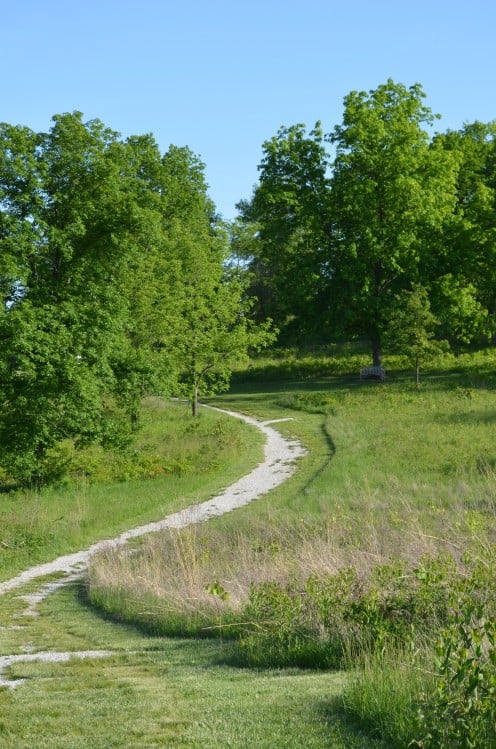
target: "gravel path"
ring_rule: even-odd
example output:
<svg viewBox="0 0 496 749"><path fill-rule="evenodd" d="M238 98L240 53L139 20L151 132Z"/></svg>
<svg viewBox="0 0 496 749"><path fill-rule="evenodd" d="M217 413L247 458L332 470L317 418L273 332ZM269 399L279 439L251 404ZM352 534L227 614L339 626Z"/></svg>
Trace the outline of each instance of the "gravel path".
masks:
<svg viewBox="0 0 496 749"><path fill-rule="evenodd" d="M37 578L60 572L65 576L58 580L43 584L33 593L20 596L27 604L25 615L35 615L37 604L56 589L82 576L92 555L106 547L123 545L130 539L171 527L178 528L204 521L242 507L273 489L290 477L296 468L296 459L304 455L306 451L297 440L288 440L269 425L289 420L283 419L261 422L243 414L222 409L213 409L244 421L258 428L265 435L264 460L257 467L213 498L170 515L159 521L146 524L127 531L115 538L98 542L84 550L59 557L50 562L31 567L10 580L0 583L0 595ZM2 676L2 672L17 661L35 660L54 661L67 660L73 657L100 657L110 653L81 651L72 653L39 652L25 655L0 656L0 685L11 687L20 684L21 680L11 681Z"/></svg>
<svg viewBox="0 0 496 749"><path fill-rule="evenodd" d="M73 578L75 574L82 574L91 556L105 547L122 545L130 539L171 527L178 528L207 520L211 517L224 514L247 504L281 484L296 470L295 460L306 452L298 441L287 439L269 425L289 420L283 419L261 422L243 414L222 409L213 409L242 420L258 428L266 437L263 462L250 472L214 498L170 515L159 521L146 524L124 532L115 538L97 542L85 550L59 557L50 562L31 567L15 577L0 584L0 595L36 578L56 573L65 573Z"/></svg>

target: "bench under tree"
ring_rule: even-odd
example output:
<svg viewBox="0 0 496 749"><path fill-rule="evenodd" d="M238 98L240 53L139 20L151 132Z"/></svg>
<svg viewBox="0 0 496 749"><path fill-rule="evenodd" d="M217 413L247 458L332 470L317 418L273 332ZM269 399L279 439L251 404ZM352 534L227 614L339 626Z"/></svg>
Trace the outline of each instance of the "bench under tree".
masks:
<svg viewBox="0 0 496 749"><path fill-rule="evenodd" d="M365 366L360 369L360 380L371 380L369 379L384 381L385 379L385 369L381 366Z"/></svg>

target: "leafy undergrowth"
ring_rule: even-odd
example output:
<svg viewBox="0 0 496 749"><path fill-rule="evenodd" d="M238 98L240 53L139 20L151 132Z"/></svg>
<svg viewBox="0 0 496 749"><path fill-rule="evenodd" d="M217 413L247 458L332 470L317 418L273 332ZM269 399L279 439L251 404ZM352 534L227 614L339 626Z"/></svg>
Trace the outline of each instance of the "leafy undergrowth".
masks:
<svg viewBox="0 0 496 749"><path fill-rule="evenodd" d="M194 421L183 404L148 398L144 405L142 430L136 434L134 442L122 451L105 451L101 448L89 448L74 456L70 478L61 486L36 492L16 492L0 495L0 579L5 579L29 565L49 560L60 554L79 550L90 543L143 523L159 519L170 513L208 497L252 468L262 457L262 439L258 431L231 417L205 410Z"/></svg>
<svg viewBox="0 0 496 749"><path fill-rule="evenodd" d="M483 549L466 539L466 551L460 559L449 553L425 554L414 563L411 558L376 562L357 554L353 565L340 566L339 551L334 547L329 531L280 535L264 530L258 532L258 546L241 534L226 540L219 560L219 537L206 530L172 531L161 537L148 540L134 553L125 555L109 549L92 562L88 580L88 596L93 605L120 620L136 624L152 635L213 637L229 643L229 662L234 666L346 670L352 675L344 695L343 710L364 730L387 741L387 747L406 747L411 740L424 749L482 748L495 746L496 634L496 556L488 543Z"/></svg>

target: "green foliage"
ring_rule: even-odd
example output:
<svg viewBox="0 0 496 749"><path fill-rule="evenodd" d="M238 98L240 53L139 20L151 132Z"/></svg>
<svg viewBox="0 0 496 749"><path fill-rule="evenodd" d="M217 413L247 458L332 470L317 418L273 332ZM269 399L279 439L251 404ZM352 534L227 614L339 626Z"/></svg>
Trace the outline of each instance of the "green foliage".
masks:
<svg viewBox="0 0 496 749"><path fill-rule="evenodd" d="M460 131L451 131L435 136L441 147L456 157L460 165L457 177L457 197L454 220L446 227L445 246L435 258L431 258L430 266L433 279L439 279L441 289L432 289L437 298L435 312L443 322L445 336L449 336L455 345L468 339L480 340L493 331L494 319L494 299L491 290L494 286L494 239L495 235L496 175L495 142L496 122L485 123L477 122L466 124Z"/></svg>
<svg viewBox="0 0 496 749"><path fill-rule="evenodd" d="M475 340L487 340L493 332L494 321L490 318L488 310L479 299L479 293L474 284L462 277L451 274L445 274L434 287L434 297L437 296L440 313L439 321L445 334L449 336L452 342L457 346L470 343Z"/></svg>
<svg viewBox="0 0 496 749"><path fill-rule="evenodd" d="M262 146L260 178L250 201L239 202L240 220L232 228L233 255L243 260L259 302L253 307L258 320L273 316L285 344L337 340L344 334L367 337L375 365L381 361L384 334L401 310L402 293L417 283L428 290L435 316L440 320L440 335L456 347L471 342L485 340L494 333L494 253L496 189L495 122L468 124L460 131L430 136L427 129L436 119L424 102L425 95L419 83L408 87L390 80L370 91L351 91L344 99L343 122L325 136L319 122L308 134L303 123L283 128ZM333 145L333 158L326 148L326 140Z"/></svg>
<svg viewBox="0 0 496 749"><path fill-rule="evenodd" d="M447 342L435 340L435 328L440 324L431 311L427 290L418 284L413 286L411 290L405 290L397 297L398 309L387 330L386 338L391 348L406 355L414 366L416 373L416 383L418 386L420 379L420 364L449 348Z"/></svg>
<svg viewBox="0 0 496 749"><path fill-rule="evenodd" d="M412 640L404 638L378 652L369 653L354 668L354 672L344 695L344 708L358 720L361 726L372 734L378 734L393 747L421 747L425 749L482 749L496 745L495 721L496 655L494 593L495 577L494 555L490 555L483 564L469 564L460 575L447 574L438 566L431 580L432 587L442 589L443 613L439 632L435 627L420 636L415 622L412 627Z"/></svg>
<svg viewBox="0 0 496 749"><path fill-rule="evenodd" d="M413 569L400 562L375 566L367 579L360 578L354 568L345 568L333 575L311 576L303 585L293 584L282 585L271 582L250 587L249 599L242 616L252 623L249 634L241 643L242 651L250 663L323 667L342 667L350 658L354 661L366 654L379 654L391 648L432 636L447 619L450 586L456 585L456 568L450 559L424 557Z"/></svg>
<svg viewBox="0 0 496 749"><path fill-rule="evenodd" d="M361 367L367 363L368 359L366 348L360 343L353 345L343 345L331 344L307 348L271 348L267 351L251 357L247 365L237 367L234 373L234 382L249 382L253 380L264 382L291 380L309 380L322 377L344 375L357 376Z"/></svg>
<svg viewBox="0 0 496 749"><path fill-rule="evenodd" d="M172 341L180 373L179 390L190 398L194 417L198 412L198 398L228 389L233 367L247 357L249 350L255 352L269 345L275 338L270 321L257 325L248 317L249 303L245 300L243 283L236 277L222 272L220 265L214 266L206 260L202 264L196 251L184 255L183 274L187 279L183 286L182 297L182 318L176 334Z"/></svg>
<svg viewBox="0 0 496 749"><path fill-rule="evenodd" d="M124 448L139 425L140 400L148 394L189 395L197 412L197 396L226 389L234 362L273 340L268 322L257 328L248 318L249 303L241 280L226 270L227 238L207 194L203 163L187 148L172 147L162 156L152 135L132 136L125 141L97 120L84 123L80 112L54 116L51 130L44 134L4 124L0 128L0 283L0 333L3 343L0 359L0 465L19 486L40 486L62 478L67 461L56 459L62 441L71 441L75 451L89 444ZM123 478L141 475L141 471L122 470Z"/></svg>
<svg viewBox="0 0 496 749"><path fill-rule="evenodd" d="M322 319L317 312L322 290L322 268L325 258L326 235L330 221L329 200L328 156L325 151L324 136L319 122L308 134L303 124L280 129L277 134L263 144L263 157L259 167L260 179L251 201L238 204L247 227L243 233L237 227L233 237L233 251L250 263L251 289L258 299L255 310L261 319L273 318L285 337L295 338L318 332L322 325Z"/></svg>
<svg viewBox="0 0 496 749"><path fill-rule="evenodd" d="M218 597L221 601L225 601L229 599L229 594L227 590L220 584L218 580L217 580L212 583L208 583L205 587L207 592L215 597Z"/></svg>
<svg viewBox="0 0 496 749"><path fill-rule="evenodd" d="M331 138L336 147L336 157L332 182L332 196L337 234L330 261L333 272L330 288L341 302L337 308L348 326L368 334L372 344L375 364L380 364L381 346L381 332L395 316L399 308L394 296L411 284L423 280L420 276L423 254L432 252L435 239L453 212L457 161L448 152L431 148L425 126L433 121L432 113L423 103L424 93L418 84L407 88L390 80L371 92L351 92L346 98L342 125L335 128Z"/></svg>
<svg viewBox="0 0 496 749"><path fill-rule="evenodd" d="M420 712L420 724L424 737L414 745L428 749L483 749L496 746L496 626L493 607L488 611L486 606L466 595L455 600L455 607L437 642L435 663L437 678L435 688L425 697Z"/></svg>

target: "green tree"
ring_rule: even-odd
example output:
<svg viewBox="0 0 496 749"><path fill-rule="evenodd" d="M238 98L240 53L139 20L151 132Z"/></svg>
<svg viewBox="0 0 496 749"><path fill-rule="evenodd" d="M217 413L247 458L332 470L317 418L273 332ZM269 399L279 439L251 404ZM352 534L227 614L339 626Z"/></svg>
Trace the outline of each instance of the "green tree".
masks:
<svg viewBox="0 0 496 749"><path fill-rule="evenodd" d="M397 307L394 317L390 322L384 338L392 349L407 356L415 368L415 381L418 386L420 382L420 365L434 355L448 349L447 341L439 341L434 338L439 322L431 311L428 293L421 285L416 284L409 290L403 290L397 297Z"/></svg>
<svg viewBox="0 0 496 749"><path fill-rule="evenodd" d="M303 124L280 129L277 135L263 144L263 157L259 166L260 178L250 201L238 204L242 220L252 228L252 241L247 243L245 234L242 242L239 230L235 236L235 247L248 260L252 278L252 290L260 301L256 308L261 314L272 318L285 334L302 338L321 329L322 320L318 314L319 300L325 261L324 252L330 227L328 160L322 127L318 122L308 134Z"/></svg>
<svg viewBox="0 0 496 749"><path fill-rule="evenodd" d="M123 440L137 425L141 398L147 393L177 393L189 376L195 398L208 381L210 391L227 382L234 355L252 345L261 344L266 332L255 330L244 316L248 307L243 287L225 268L226 235L218 221L205 184L203 163L186 148L172 147L162 156L152 135L136 136L124 140L97 120L84 123L80 112L55 116L49 133L34 133L25 128L3 125L0 130L0 284L3 303L0 307L0 397L0 463L20 481L42 483L54 469L54 447L63 439L78 445L93 441Z"/></svg>
<svg viewBox="0 0 496 749"><path fill-rule="evenodd" d="M179 363L173 344L182 314L182 287L184 280L182 269L182 241L188 236L193 245L200 247L206 242L210 242L214 220L213 206L208 197L203 174L204 166L189 149L173 146L162 156L152 135L129 138L127 145L130 150L133 173L138 176L132 180L135 196L135 212L138 217L135 240L121 288L122 298L126 300L127 312L123 343L115 353L112 365L117 375L119 386L116 396L131 416L133 425L137 425L141 398L148 393L170 394L176 389Z"/></svg>
<svg viewBox="0 0 496 749"><path fill-rule="evenodd" d="M451 347L458 349L465 344L469 344L475 340L487 341L494 329L494 322L491 318L488 309L479 301L482 295L480 290L461 273L454 274L446 273L433 284L441 331L450 341Z"/></svg>
<svg viewBox="0 0 496 749"><path fill-rule="evenodd" d="M248 352L259 350L273 341L275 337L270 321L256 324L249 316L252 301L246 296L245 283L238 273L223 263L227 253L226 233L218 232L193 243L190 236L177 237L181 250L181 265L174 297L180 311L173 327L172 348L180 375L179 392L190 399L193 417L198 414L198 398L228 389L233 367L246 359Z"/></svg>
<svg viewBox="0 0 496 749"><path fill-rule="evenodd" d="M456 189L457 196L454 219L445 229L443 244L438 252L427 260L430 265L429 272L434 281L432 288L432 303L442 323L443 332L455 346L486 339L493 333L496 314L496 302L494 296L496 253L496 122L485 124L476 122L465 126L459 131L449 131L436 137L441 147L459 160Z"/></svg>
<svg viewBox="0 0 496 749"><path fill-rule="evenodd" d="M450 221L454 210L458 159L435 142L431 144L425 127L432 123L433 115L423 102L424 94L419 83L407 88L390 80L371 92L352 92L345 98L343 124L336 127L330 138L336 149L332 181L332 201L333 239L330 245L328 294L330 312L348 331L367 336L371 343L373 364L380 365L382 352L382 333L396 312L396 295L414 282L422 282L423 257L435 251L445 224Z"/></svg>
<svg viewBox="0 0 496 749"><path fill-rule="evenodd" d="M119 409L109 408L111 394L122 396L135 372L123 366L123 354L128 349L130 302L124 290L135 259L144 246L148 223L152 215L153 200L149 180L143 177L133 144L124 142L97 119L84 124L81 113L56 115L49 133L34 133L25 128L3 125L0 134L0 242L4 303L0 316L0 335L3 343L0 360L2 407L0 413L0 458L20 480L40 482L44 477L45 454L61 439L72 439L78 444L91 440L121 439L125 423ZM121 399L124 409L129 409L129 400Z"/></svg>

